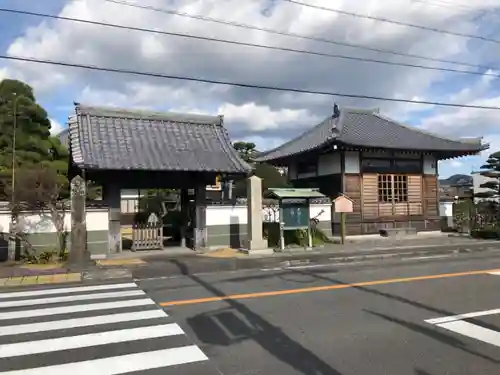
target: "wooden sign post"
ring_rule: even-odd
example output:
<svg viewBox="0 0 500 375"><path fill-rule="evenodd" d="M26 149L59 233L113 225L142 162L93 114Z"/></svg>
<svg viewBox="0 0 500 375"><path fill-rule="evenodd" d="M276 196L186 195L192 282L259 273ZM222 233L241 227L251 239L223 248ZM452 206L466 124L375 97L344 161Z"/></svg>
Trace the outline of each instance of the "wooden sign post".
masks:
<svg viewBox="0 0 500 375"><path fill-rule="evenodd" d="M345 244L346 230L346 213L350 213L353 212L353 200L341 193L333 202L334 206L334 210L336 213L340 213L340 224L341 244Z"/></svg>

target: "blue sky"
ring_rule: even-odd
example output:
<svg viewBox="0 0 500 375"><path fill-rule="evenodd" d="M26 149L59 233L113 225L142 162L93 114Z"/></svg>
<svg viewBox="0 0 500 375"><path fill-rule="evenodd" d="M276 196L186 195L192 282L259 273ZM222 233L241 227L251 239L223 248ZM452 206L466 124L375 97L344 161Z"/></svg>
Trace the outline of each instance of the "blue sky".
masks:
<svg viewBox="0 0 500 375"><path fill-rule="evenodd" d="M219 79L283 86L289 83L300 87L390 97L394 95L412 99L500 106L500 88L498 77L486 80L484 76L432 72L413 69L361 64L329 60L324 62L276 53L236 49L207 43L197 45L179 40L134 33L115 33L108 29L76 26L70 23L47 22L35 35L26 36L26 30L41 23L41 18L0 13L0 49L4 54L17 38L19 47L15 54L54 60L77 61L103 66L132 67L137 70L202 76ZM316 123L332 109L328 99L199 85L184 85L178 82L142 80L135 77L71 70L43 66L27 69L0 61L0 67L20 74L34 85L39 100L52 118L61 124L65 123L75 100L84 100L93 103L205 112L224 112L231 135L258 140L258 146L263 149L277 145ZM500 69L498 44L431 33L381 24L375 29L370 23L307 9L301 9L279 2L241 0L236 7L235 2L224 2L224 8L215 0L194 0L176 1L164 0L164 8L171 9L182 6L181 11L310 35L368 44L377 47L488 66ZM58 14L67 3L66 15L135 26L170 30L275 45L359 55L359 51L276 37L234 28L229 32L218 25L168 16L164 14L107 4L101 0L53 0L47 1L5 0L1 7ZM372 101L352 101L339 98L339 104L381 108L382 113L397 120L448 136L483 136L500 150L500 128L496 124L497 115L489 111L421 107L413 105L401 105ZM379 0L373 2L371 12L390 18L438 27L500 39L499 0L493 0L488 7L474 3L478 9L459 12L460 8L419 6L410 0L407 7L396 6L397 2ZM467 173L483 164L485 154L442 163L439 169L442 177L457 173ZM364 53L367 57L463 69L468 68L406 59L399 57ZM367 10L357 3L345 2L341 8L365 14Z"/></svg>

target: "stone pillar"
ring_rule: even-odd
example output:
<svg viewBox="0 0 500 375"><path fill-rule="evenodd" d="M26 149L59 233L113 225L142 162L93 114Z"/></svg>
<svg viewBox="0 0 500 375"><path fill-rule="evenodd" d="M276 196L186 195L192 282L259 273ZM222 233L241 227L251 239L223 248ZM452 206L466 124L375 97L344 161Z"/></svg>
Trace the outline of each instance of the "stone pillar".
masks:
<svg viewBox="0 0 500 375"><path fill-rule="evenodd" d="M71 269L82 269L87 265L90 260L90 255L87 248L86 214L85 199L86 201L86 182L82 177L76 176L71 182L71 225L70 248L68 256L68 263Z"/></svg>
<svg viewBox="0 0 500 375"><path fill-rule="evenodd" d="M185 248L187 244L186 241L187 233L189 221L189 194L187 189L181 189L180 197L181 211L181 226L180 230L181 234L181 246Z"/></svg>
<svg viewBox="0 0 500 375"><path fill-rule="evenodd" d="M196 187L195 192L195 206L194 229L194 247L196 250L204 248L207 246L207 239L206 216L206 185L201 185Z"/></svg>
<svg viewBox="0 0 500 375"><path fill-rule="evenodd" d="M262 197L262 182L260 178L256 176L252 176L247 179L247 202L248 206L247 211L248 218L247 225L247 249L248 253L272 254L273 250L268 248L268 241L263 238Z"/></svg>
<svg viewBox="0 0 500 375"><path fill-rule="evenodd" d="M108 206L109 210L109 220L108 243L108 254L119 253L122 251L121 224L121 190L119 184L111 182L103 185L103 199Z"/></svg>

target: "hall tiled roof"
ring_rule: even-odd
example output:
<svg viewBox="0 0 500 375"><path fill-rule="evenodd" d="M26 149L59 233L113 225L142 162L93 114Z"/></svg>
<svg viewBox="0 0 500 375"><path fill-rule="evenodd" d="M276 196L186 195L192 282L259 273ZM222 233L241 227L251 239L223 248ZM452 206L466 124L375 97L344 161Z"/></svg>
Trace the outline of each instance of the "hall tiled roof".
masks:
<svg viewBox="0 0 500 375"><path fill-rule="evenodd" d="M451 152L465 155L479 152L488 148L488 145L482 144L480 138L463 140L454 140L426 132L412 126L404 125L379 114L377 110L373 110L346 108L341 108L339 117L329 117L319 124L297 137L274 149L264 152L257 156L257 161L274 161L317 149L329 144L338 143L350 146L378 149L380 148L397 150L431 152Z"/></svg>
<svg viewBox="0 0 500 375"><path fill-rule="evenodd" d="M232 146L227 132L223 125L223 116L212 116L116 109L111 107L100 107L86 106L75 103L76 114L69 117L69 146L73 162L80 168L103 170L182 171L199 172L210 172L234 174L251 172L251 166L246 163Z"/></svg>

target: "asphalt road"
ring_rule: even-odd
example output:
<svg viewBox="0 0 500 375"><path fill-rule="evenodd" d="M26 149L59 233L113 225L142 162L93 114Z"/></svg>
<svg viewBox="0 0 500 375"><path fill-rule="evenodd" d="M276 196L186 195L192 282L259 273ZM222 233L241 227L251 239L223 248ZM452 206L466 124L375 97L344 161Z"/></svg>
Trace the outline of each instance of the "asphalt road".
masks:
<svg viewBox="0 0 500 375"><path fill-rule="evenodd" d="M332 375L387 374L391 375L498 374L500 366L500 311L490 311L500 308L500 276L484 271L500 269L500 257L487 254L482 256L464 256L434 259L392 262L376 262L369 265L328 266L271 271L247 271L142 280L138 284L154 301L163 306L168 314L209 358L211 367L223 375L268 375L283 374ZM445 319L435 319L473 312L482 313Z"/></svg>

